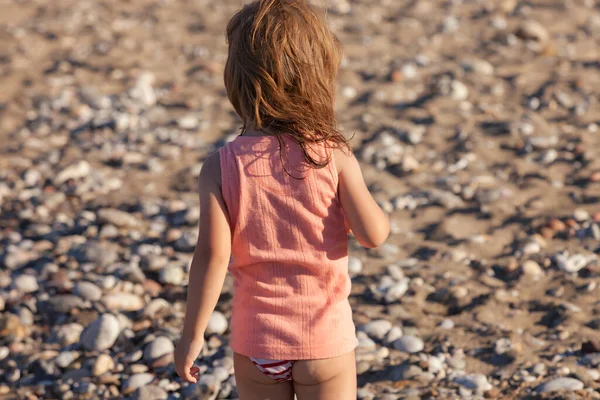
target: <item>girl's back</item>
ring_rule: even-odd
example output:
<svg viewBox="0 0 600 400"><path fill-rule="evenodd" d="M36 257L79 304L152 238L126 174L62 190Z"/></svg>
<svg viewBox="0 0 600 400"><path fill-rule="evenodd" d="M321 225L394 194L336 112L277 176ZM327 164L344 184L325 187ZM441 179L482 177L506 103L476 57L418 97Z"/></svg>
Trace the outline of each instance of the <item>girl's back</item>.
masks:
<svg viewBox="0 0 600 400"><path fill-rule="evenodd" d="M282 134L280 139L274 136L240 136L220 150L222 192L229 216L232 235L232 259L230 270L234 277L235 289L233 309L231 346L234 351L247 356L275 359L310 359L335 357L352 350L357 345L350 307L347 299L350 291L350 280L347 273L347 228L338 195L338 175L333 159L319 170L306 164L302 150L295 141ZM333 152L320 145L313 145L311 150L315 158L323 159L332 158Z"/></svg>

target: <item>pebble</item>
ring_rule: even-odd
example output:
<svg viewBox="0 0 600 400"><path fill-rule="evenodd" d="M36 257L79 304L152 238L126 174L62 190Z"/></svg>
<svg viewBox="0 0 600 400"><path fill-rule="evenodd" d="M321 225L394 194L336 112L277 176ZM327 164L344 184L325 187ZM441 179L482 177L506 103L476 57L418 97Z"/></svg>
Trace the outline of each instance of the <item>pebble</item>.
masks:
<svg viewBox="0 0 600 400"><path fill-rule="evenodd" d="M80 161L67 167L58 173L54 179L54 184L59 186L69 180L74 179L74 180L81 179L87 177L90 173L91 168L89 164L85 161Z"/></svg>
<svg viewBox="0 0 600 400"><path fill-rule="evenodd" d="M142 298L134 294L128 293L115 293L111 294L108 294L102 297L102 302L109 310L116 311L138 311L144 307L144 302Z"/></svg>
<svg viewBox="0 0 600 400"><path fill-rule="evenodd" d="M476 374L459 377L457 377L454 381L461 386L474 391L478 393L482 393L492 390L492 385L488 381L486 376L482 374Z"/></svg>
<svg viewBox="0 0 600 400"><path fill-rule="evenodd" d="M404 336L395 341L393 345L395 349L410 354L417 353L421 352L424 348L424 344L423 340L415 336L407 335L409 336Z"/></svg>
<svg viewBox="0 0 600 400"><path fill-rule="evenodd" d="M228 327L228 321L226 317L222 313L218 311L214 311L209 319L206 331L206 335L217 334L222 335L227 331Z"/></svg>
<svg viewBox="0 0 600 400"><path fill-rule="evenodd" d="M93 365L92 370L92 375L97 377L111 371L115 366L114 362L112 357L107 354L100 354L96 359Z"/></svg>
<svg viewBox="0 0 600 400"><path fill-rule="evenodd" d="M440 328L447 330L450 330L454 328L455 326L455 324L453 320L448 319L444 319L440 324Z"/></svg>
<svg viewBox="0 0 600 400"><path fill-rule="evenodd" d="M88 326L81 335L80 342L85 349L89 351L99 351L106 350L112 347L120 332L120 327L118 319L113 314L103 314Z"/></svg>
<svg viewBox="0 0 600 400"><path fill-rule="evenodd" d="M523 39L528 40L532 40L540 42L544 42L548 40L549 36L548 32L544 26L538 22L533 20L529 20L523 22L519 27L517 31L517 36Z"/></svg>
<svg viewBox="0 0 600 400"><path fill-rule="evenodd" d="M403 336L403 331L401 327L395 326L388 331L388 332L385 337L385 342L389 345L391 345L397 340Z"/></svg>
<svg viewBox="0 0 600 400"><path fill-rule="evenodd" d="M577 272L586 266L588 262L588 258L581 254L577 254L570 256L563 254L558 254L555 256L555 260L560 270L570 273L575 273Z"/></svg>
<svg viewBox="0 0 600 400"><path fill-rule="evenodd" d="M94 302L100 300L102 296L102 289L96 285L90 282L86 281L80 281L75 284L74 288L74 292L79 296L86 300Z"/></svg>
<svg viewBox="0 0 600 400"><path fill-rule="evenodd" d="M168 392L164 389L158 386L154 385L146 385L139 388L133 393L132 398L134 400L167 400L169 397Z"/></svg>
<svg viewBox="0 0 600 400"><path fill-rule="evenodd" d="M145 361L152 361L168 354L172 354L175 349L172 341L166 337L162 336L159 336L147 345L144 350L143 356Z"/></svg>
<svg viewBox="0 0 600 400"><path fill-rule="evenodd" d="M123 384L122 389L122 394L128 395L132 393L136 390L140 388L144 387L150 384L155 378L153 374L147 373L142 373L138 374L131 375Z"/></svg>
<svg viewBox="0 0 600 400"><path fill-rule="evenodd" d="M363 267L363 263L360 259L356 257L350 256L348 260L348 271L350 275L350 276L354 276L359 275L362 271Z"/></svg>
<svg viewBox="0 0 600 400"><path fill-rule="evenodd" d="M70 323L68 324L62 325L56 328L54 332L54 336L58 342L61 346L66 347L72 344L78 343L84 328L83 326L77 323Z"/></svg>
<svg viewBox="0 0 600 400"><path fill-rule="evenodd" d="M522 264L521 268L524 275L530 277L534 278L538 278L544 275L544 273L542 269L538 263L532 260L527 260Z"/></svg>
<svg viewBox="0 0 600 400"><path fill-rule="evenodd" d="M553 379L542 384L536 388L537 393L549 393L561 391L578 391L584 388L584 383L574 378L562 377Z"/></svg>
<svg viewBox="0 0 600 400"><path fill-rule="evenodd" d="M35 276L27 275L23 274L16 277L13 282L15 288L21 292L26 293L32 293L38 291L39 287L37 280Z"/></svg>
<svg viewBox="0 0 600 400"><path fill-rule="evenodd" d="M76 360L80 357L80 353L75 351L63 351L58 355L54 361L56 365L63 369L68 367Z"/></svg>
<svg viewBox="0 0 600 400"><path fill-rule="evenodd" d="M382 340L386 335L392 328L392 323L387 320L379 319L381 320L376 320L369 323L363 327L364 331L372 338L379 340Z"/></svg>
<svg viewBox="0 0 600 400"><path fill-rule="evenodd" d="M117 227L124 228L137 228L142 226L141 221L134 216L126 212L120 210L105 208L107 209L102 209L97 212L99 222L105 224L110 224Z"/></svg>
<svg viewBox="0 0 600 400"><path fill-rule="evenodd" d="M409 284L410 280L408 279L402 279L401 281L394 284L388 288L385 294L385 301L388 303L392 303L401 299L405 295L409 288Z"/></svg>
<svg viewBox="0 0 600 400"><path fill-rule="evenodd" d="M178 286L182 285L185 279L185 273L181 267L170 265L172 266L168 266L160 272L160 282L164 284L169 284L173 285Z"/></svg>

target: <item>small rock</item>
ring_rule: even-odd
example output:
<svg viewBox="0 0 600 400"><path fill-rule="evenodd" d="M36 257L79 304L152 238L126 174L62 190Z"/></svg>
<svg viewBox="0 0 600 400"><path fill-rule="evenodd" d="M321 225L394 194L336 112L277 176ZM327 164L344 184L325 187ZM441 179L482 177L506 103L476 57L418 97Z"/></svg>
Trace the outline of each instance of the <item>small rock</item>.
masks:
<svg viewBox="0 0 600 400"><path fill-rule="evenodd" d="M496 341L495 348L495 352L496 354L501 355L507 353L511 351L513 347L511 340L507 338L503 338Z"/></svg>
<svg viewBox="0 0 600 400"><path fill-rule="evenodd" d="M96 359L92 368L92 372L93 376L100 376L112 370L115 365L112 357L106 354L100 354Z"/></svg>
<svg viewBox="0 0 600 400"><path fill-rule="evenodd" d="M590 219L591 218L589 213L586 210L582 209L576 209L574 212L573 216L576 221L580 222L584 222Z"/></svg>
<svg viewBox="0 0 600 400"><path fill-rule="evenodd" d="M67 181L73 179L79 179L84 178L88 176L90 172L90 165L85 161L81 161L67 167L57 174L54 180L54 185L61 185Z"/></svg>
<svg viewBox="0 0 600 400"><path fill-rule="evenodd" d="M217 334L222 335L227 331L228 327L228 321L226 317L222 313L218 311L214 311L209 320L206 331L206 335Z"/></svg>
<svg viewBox="0 0 600 400"><path fill-rule="evenodd" d="M494 75L494 68L492 64L487 61L479 59L473 59L463 63L463 69L467 72L471 72L483 75Z"/></svg>
<svg viewBox="0 0 600 400"><path fill-rule="evenodd" d="M118 320L113 314L103 314L85 329L81 336L80 342L85 349L89 351L100 351L109 349L115 342L120 332L120 325Z"/></svg>
<svg viewBox="0 0 600 400"><path fill-rule="evenodd" d="M387 320L379 319L381 320L376 320L371 322L367 324L363 327L364 331L372 338L374 338L378 340L382 340L385 336L392 328L392 323Z"/></svg>
<svg viewBox="0 0 600 400"><path fill-rule="evenodd" d="M160 279L161 283L165 284L169 284L173 285L178 286L182 285L185 279L185 274L182 268L178 266L171 265L160 271Z"/></svg>
<svg viewBox="0 0 600 400"><path fill-rule="evenodd" d="M403 329L397 326L393 326L386 335L385 337L385 341L388 345L392 344L397 340L403 336Z"/></svg>
<svg viewBox="0 0 600 400"><path fill-rule="evenodd" d="M408 335L410 336L404 336L394 342L394 348L400 351L411 354L421 352L424 348L424 344L423 340L415 336Z"/></svg>
<svg viewBox="0 0 600 400"><path fill-rule="evenodd" d="M102 290L96 285L90 282L84 281L80 281L76 283L74 288L74 292L79 296L86 300L94 302L100 300L102 296Z"/></svg>
<svg viewBox="0 0 600 400"><path fill-rule="evenodd" d="M576 391L583 390L584 386L583 382L573 378L561 377L545 382L536 388L537 393L549 393L561 391Z"/></svg>
<svg viewBox="0 0 600 400"><path fill-rule="evenodd" d="M467 87L464 83L463 83L457 80L453 80L451 84L451 97L456 100L460 101L468 99L469 91Z"/></svg>
<svg viewBox="0 0 600 400"><path fill-rule="evenodd" d="M47 311L53 313L68 313L75 309L84 308L84 304L82 299L76 296L72 295L59 295L49 299L46 303Z"/></svg>
<svg viewBox="0 0 600 400"><path fill-rule="evenodd" d="M576 273L587 265L588 261L587 257L581 254L577 254L569 256L563 254L559 254L555 256L555 260L560 270L570 273Z"/></svg>
<svg viewBox="0 0 600 400"><path fill-rule="evenodd" d="M533 20L529 20L522 23L518 29L516 35L521 38L527 40L531 40L539 42L544 42L548 40L549 36L548 32L544 26L538 22Z"/></svg>
<svg viewBox="0 0 600 400"><path fill-rule="evenodd" d="M110 310L115 311L138 311L144 307L144 302L142 298L134 294L128 293L114 293L105 295L102 299L103 304Z"/></svg>
<svg viewBox="0 0 600 400"><path fill-rule="evenodd" d="M453 320L448 319L444 319L440 324L440 328L444 329L449 330L453 329L455 326L455 324Z"/></svg>
<svg viewBox="0 0 600 400"><path fill-rule="evenodd" d="M361 273L362 271L363 266L362 262L359 258L351 256L350 256L348 260L348 272L351 276L355 276Z"/></svg>
<svg viewBox="0 0 600 400"><path fill-rule="evenodd" d="M388 303L392 303L401 299L408 290L409 288L409 279L405 278L399 282L395 283L387 289L385 296L385 301Z"/></svg>
<svg viewBox="0 0 600 400"><path fill-rule="evenodd" d="M57 327L54 332L54 336L58 342L61 346L66 347L72 344L78 343L84 328L83 326L77 323L71 323Z"/></svg>
<svg viewBox="0 0 600 400"><path fill-rule="evenodd" d="M117 227L126 228L137 228L141 226L141 221L134 216L126 212L116 209L111 209L108 208L99 210L97 214L99 222L105 224L111 224Z"/></svg>
<svg viewBox="0 0 600 400"><path fill-rule="evenodd" d="M192 115L188 115L180 118L177 121L178 126L182 129L190 130L197 129L199 125L199 121L196 117Z"/></svg>
<svg viewBox="0 0 600 400"><path fill-rule="evenodd" d="M532 260L526 260L521 267L523 274L528 277L537 278L541 277L544 273L541 267L540 267L538 263Z"/></svg>
<svg viewBox="0 0 600 400"><path fill-rule="evenodd" d="M158 386L152 385L149 385L138 388L133 394L132 397L133 400L168 400L168 392L162 388Z"/></svg>
<svg viewBox="0 0 600 400"><path fill-rule="evenodd" d="M474 391L478 393L483 393L488 391L492 389L492 385L488 381L486 376L482 374L475 374L461 377L457 377L454 381L461 386Z"/></svg>
<svg viewBox="0 0 600 400"><path fill-rule="evenodd" d="M56 365L63 369L69 367L73 362L79 358L80 354L79 352L73 351L63 351L58 355L54 361L55 361Z"/></svg>
<svg viewBox="0 0 600 400"><path fill-rule="evenodd" d="M147 373L142 373L140 374L136 374L129 377L123 384L122 390L123 394L128 395L132 393L136 390L140 388L144 387L150 384L154 379L154 375Z"/></svg>
<svg viewBox="0 0 600 400"><path fill-rule="evenodd" d="M154 340L147 345L144 351L144 360L148 361L152 361L161 357L165 355L173 353L175 349L173 344L171 340L163 336L159 336Z"/></svg>
<svg viewBox="0 0 600 400"><path fill-rule="evenodd" d="M15 278L13 282L14 287L19 291L23 293L29 293L36 292L39 288L37 280L35 276L27 275L23 274Z"/></svg>

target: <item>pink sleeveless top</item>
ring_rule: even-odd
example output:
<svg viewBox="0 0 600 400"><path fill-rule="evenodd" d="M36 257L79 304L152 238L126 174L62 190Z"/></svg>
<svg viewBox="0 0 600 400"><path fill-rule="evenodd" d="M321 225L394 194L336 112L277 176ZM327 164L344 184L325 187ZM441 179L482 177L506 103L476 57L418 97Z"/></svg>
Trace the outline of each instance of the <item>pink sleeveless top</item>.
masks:
<svg viewBox="0 0 600 400"><path fill-rule="evenodd" d="M333 160L324 169L309 168L304 161L301 149L292 139L284 138L285 152L280 157L279 142L276 137L266 136L260 137L240 136L220 150L223 196L230 218L232 234L232 258L229 269L234 279L234 290L230 345L235 352L251 357L284 360L318 359L335 357L351 351L356 347L357 341L349 303L350 281L347 270L347 234L344 215L337 195L338 177ZM288 175L282 165L282 158L286 169L293 177Z"/></svg>

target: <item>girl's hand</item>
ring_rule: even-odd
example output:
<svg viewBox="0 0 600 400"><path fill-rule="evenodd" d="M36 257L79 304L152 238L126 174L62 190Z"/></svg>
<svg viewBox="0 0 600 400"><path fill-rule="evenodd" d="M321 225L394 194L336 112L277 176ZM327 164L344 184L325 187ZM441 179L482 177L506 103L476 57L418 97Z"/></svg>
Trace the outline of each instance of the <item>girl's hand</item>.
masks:
<svg viewBox="0 0 600 400"><path fill-rule="evenodd" d="M178 343L175 350L174 357L175 369L180 378L190 383L197 383L199 376L199 367L194 366L194 362L198 357L203 348L204 340L203 338L194 340L190 340L184 336L183 336Z"/></svg>

